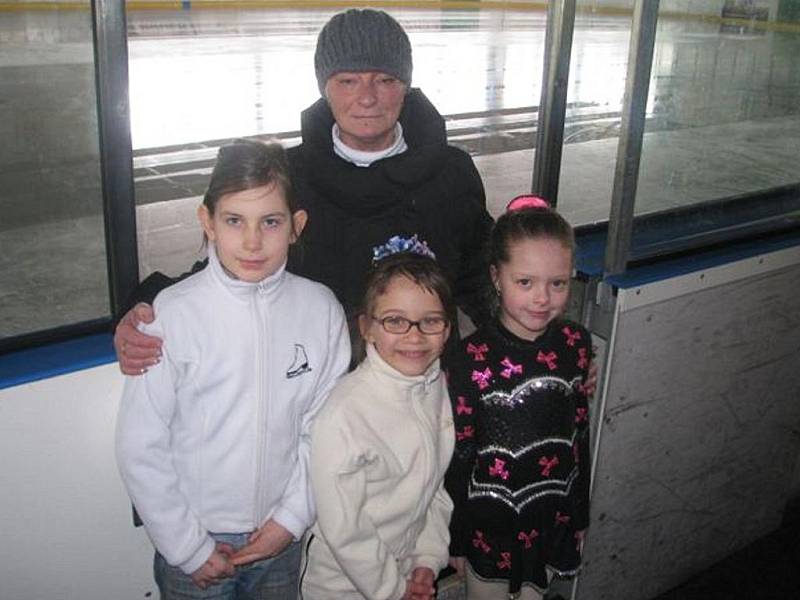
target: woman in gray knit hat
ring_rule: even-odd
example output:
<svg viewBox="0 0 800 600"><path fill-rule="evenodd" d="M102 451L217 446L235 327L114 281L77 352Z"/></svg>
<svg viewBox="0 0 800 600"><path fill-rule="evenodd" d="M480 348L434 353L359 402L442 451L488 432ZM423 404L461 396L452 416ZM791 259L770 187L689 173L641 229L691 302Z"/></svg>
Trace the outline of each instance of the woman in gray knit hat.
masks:
<svg viewBox="0 0 800 600"><path fill-rule="evenodd" d="M331 286L350 316L357 312L363 293L363 286L372 258L371 250L393 235L416 236L428 243L454 286L457 304L475 320L483 320L481 297L488 270L480 251L492 223L485 206L484 187L469 154L448 144L443 118L420 90L411 87L413 66L411 45L405 31L396 20L383 11L352 9L333 16L319 33L314 62L321 98L301 114L302 145L288 150L299 201L309 213L309 224L303 238L303 252L290 259L289 269Z"/></svg>
<svg viewBox="0 0 800 600"><path fill-rule="evenodd" d="M426 240L453 285L457 305L477 323L487 318L480 298L488 283L488 270L481 249L493 221L486 210L484 187L470 155L448 144L443 118L420 90L412 87L412 49L407 35L399 23L386 12L368 9L351 9L334 15L319 32L314 63L321 98L301 113L302 144L287 150L298 204L310 214L299 251L289 257L288 270L330 286L350 317L357 315L374 248L396 234ZM114 340L123 373L136 374L155 362L161 342L138 333L136 323L153 319L149 305L140 304L120 321ZM151 302L157 292L173 282L158 272L144 281L131 301Z"/></svg>
<svg viewBox="0 0 800 600"><path fill-rule="evenodd" d="M411 82L412 68L411 47L406 33L393 18L384 12L372 10L350 10L333 17L320 32L315 55L315 71L320 92L327 101L336 123L332 135L335 150L339 141L344 147L362 152L384 152L387 148L396 147L403 139L402 128L398 122L404 98ZM368 157L355 163L375 162Z"/></svg>

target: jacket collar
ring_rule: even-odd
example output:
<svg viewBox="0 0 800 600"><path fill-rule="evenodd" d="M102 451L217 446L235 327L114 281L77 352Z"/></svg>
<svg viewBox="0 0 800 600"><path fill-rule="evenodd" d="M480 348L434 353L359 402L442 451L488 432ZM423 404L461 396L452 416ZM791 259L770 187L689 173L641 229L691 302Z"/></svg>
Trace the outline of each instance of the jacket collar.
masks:
<svg viewBox="0 0 800 600"><path fill-rule="evenodd" d="M258 282L249 282L238 280L225 269L219 260L213 243L209 241L208 246L209 273L212 279L234 297L243 300L248 300L257 294L263 297L270 297L275 293L284 277L286 264L285 262L275 273Z"/></svg>
<svg viewBox="0 0 800 600"><path fill-rule="evenodd" d="M327 200L348 214L363 218L385 215L411 201L411 192L440 174L447 156L447 144L444 120L420 90L412 89L406 97L400 119L408 150L400 154L379 160L366 167L359 167L334 154L332 135L334 119L326 100L320 99L301 115L303 143L300 149L305 167L300 178Z"/></svg>
<svg viewBox="0 0 800 600"><path fill-rule="evenodd" d="M386 362L380 355L373 344L366 343L366 357L364 361L369 368L380 377L388 380L398 386L404 388L410 388L415 386L422 385L427 388L437 380L441 372L439 360L434 361L422 375L414 376L404 375Z"/></svg>
<svg viewBox="0 0 800 600"><path fill-rule="evenodd" d="M351 163L361 167L366 167L379 160L401 154L406 151L408 147L403 134L402 126L398 121L395 125L394 138L394 142L387 148L377 151L364 151L349 147L340 138L338 124L334 124L332 130L332 135L334 151L336 155Z"/></svg>

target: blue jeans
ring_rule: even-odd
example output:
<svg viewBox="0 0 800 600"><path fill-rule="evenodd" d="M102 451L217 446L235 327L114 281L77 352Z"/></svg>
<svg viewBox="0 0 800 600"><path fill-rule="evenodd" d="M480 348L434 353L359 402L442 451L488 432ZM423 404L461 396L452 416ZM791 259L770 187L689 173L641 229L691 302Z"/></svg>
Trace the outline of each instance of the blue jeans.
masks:
<svg viewBox="0 0 800 600"><path fill-rule="evenodd" d="M160 553L156 552L154 563L154 576L163 600L296 600L298 595L298 581L301 553L300 542L293 542L279 556L236 567L236 574L204 589L199 588L189 576L176 567L170 566ZM249 533L241 534L211 534L216 541L229 544L237 550L246 544Z"/></svg>

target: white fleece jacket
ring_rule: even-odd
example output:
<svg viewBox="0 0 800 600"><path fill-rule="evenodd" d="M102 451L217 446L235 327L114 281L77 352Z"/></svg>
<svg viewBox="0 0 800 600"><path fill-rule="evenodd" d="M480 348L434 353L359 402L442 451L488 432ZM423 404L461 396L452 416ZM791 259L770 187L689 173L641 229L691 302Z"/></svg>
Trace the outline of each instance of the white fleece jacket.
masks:
<svg viewBox="0 0 800 600"><path fill-rule="evenodd" d="M208 533L251 533L271 517L299 539L314 519L308 474L310 423L340 375L346 372L351 350L343 309L327 287L281 270L257 284L234 280L222 268L210 244L208 267L160 293L154 302L156 321L143 329L164 339L162 361L142 376L127 378L118 417L116 447L118 465L123 479L153 543L169 563L191 574L207 560L216 545Z"/></svg>
<svg viewBox="0 0 800 600"><path fill-rule="evenodd" d="M415 567L430 567L435 574L448 563L448 525L453 505L442 484L454 446L453 419L444 376L440 371L438 361L422 376L408 377L398 372L381 359L374 347L368 346L366 360L352 373L342 378L315 421L312 433L311 478L318 514L307 549L307 564L302 583L302 600L396 600L403 597L407 579Z"/></svg>

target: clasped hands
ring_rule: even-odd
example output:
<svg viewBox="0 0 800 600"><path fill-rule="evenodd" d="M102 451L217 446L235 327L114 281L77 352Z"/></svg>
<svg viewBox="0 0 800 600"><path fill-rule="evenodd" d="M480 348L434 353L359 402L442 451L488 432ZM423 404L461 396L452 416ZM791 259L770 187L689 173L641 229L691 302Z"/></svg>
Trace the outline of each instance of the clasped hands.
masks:
<svg viewBox="0 0 800 600"><path fill-rule="evenodd" d="M411 577L407 580L405 593L402 600L434 600L436 593L434 584L435 574L429 567L417 567L412 572Z"/></svg>
<svg viewBox="0 0 800 600"><path fill-rule="evenodd" d="M230 544L218 542L214 550L203 566L191 575L193 582L199 587L203 589L235 574L235 567L275 556L284 550L293 541L293 535L271 518L260 529L251 534L247 544L235 552ZM403 600L434 600L435 596L434 580L435 576L432 570L426 567L418 567L413 570L411 578L408 580Z"/></svg>
<svg viewBox="0 0 800 600"><path fill-rule="evenodd" d="M190 576L194 582L199 588L203 589L235 574L235 567L264 559L274 557L284 550L293 541L293 535L274 520L268 519L263 526L251 534L246 545L236 550L229 544L218 542L213 552L204 564Z"/></svg>

